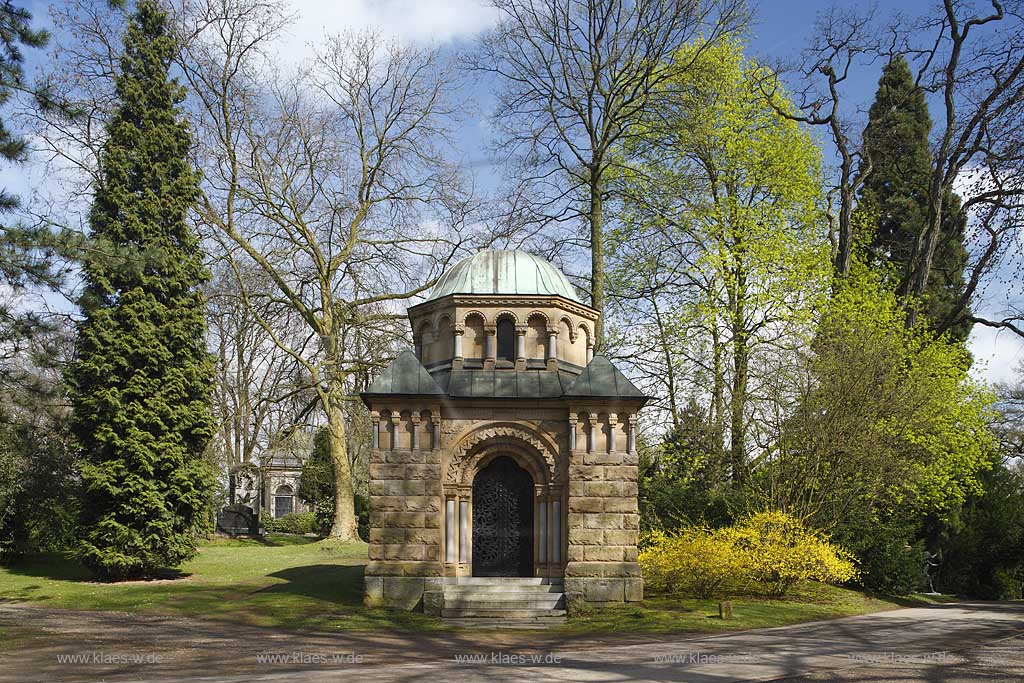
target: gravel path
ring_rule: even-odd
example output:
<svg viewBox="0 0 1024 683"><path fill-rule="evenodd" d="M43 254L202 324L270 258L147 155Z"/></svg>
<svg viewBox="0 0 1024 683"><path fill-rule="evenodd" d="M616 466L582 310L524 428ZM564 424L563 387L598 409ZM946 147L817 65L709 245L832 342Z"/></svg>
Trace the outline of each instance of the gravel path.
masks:
<svg viewBox="0 0 1024 683"><path fill-rule="evenodd" d="M464 632L433 635L382 633L310 633L271 630L216 622L120 613L57 610L21 603L0 603L0 626L9 636L0 646L0 683L206 681L210 683L375 681L687 681L698 683L745 681L908 683L1024 682L1024 602L1010 603L964 603L899 610L821 622L713 636L664 636L625 635L568 638L557 633Z"/></svg>

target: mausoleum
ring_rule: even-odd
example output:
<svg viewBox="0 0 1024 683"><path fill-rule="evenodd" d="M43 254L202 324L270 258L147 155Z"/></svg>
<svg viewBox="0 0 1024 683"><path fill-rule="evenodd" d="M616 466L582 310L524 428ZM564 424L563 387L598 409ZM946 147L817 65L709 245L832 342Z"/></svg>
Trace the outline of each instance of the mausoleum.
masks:
<svg viewBox="0 0 1024 683"><path fill-rule="evenodd" d="M638 533L636 419L647 398L604 356L594 354L594 328L600 314L581 300L563 273L548 261L522 251L485 250L460 262L443 276L425 301L408 309L416 351L406 350L361 394L374 422L370 477L370 561L366 570L366 604L415 609L451 616L539 616L564 614L565 605L642 600L643 584L637 561Z"/></svg>

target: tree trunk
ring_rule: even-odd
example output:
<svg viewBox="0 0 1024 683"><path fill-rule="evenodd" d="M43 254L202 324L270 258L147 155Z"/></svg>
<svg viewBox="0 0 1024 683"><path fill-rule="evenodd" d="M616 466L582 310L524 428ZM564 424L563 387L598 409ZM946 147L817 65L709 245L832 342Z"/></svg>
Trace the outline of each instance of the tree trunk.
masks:
<svg viewBox="0 0 1024 683"><path fill-rule="evenodd" d="M345 417L341 401L332 396L327 410L330 450L334 466L335 478L335 514L330 533L331 537L346 541L358 540L357 523L354 507L354 493L352 484L351 467L347 451Z"/></svg>
<svg viewBox="0 0 1024 683"><path fill-rule="evenodd" d="M652 301L655 318L658 328L658 338L665 361L667 392L669 404L674 430L678 433L681 425L676 393L676 386L675 371L670 347L668 342L668 338L656 297Z"/></svg>
<svg viewBox="0 0 1024 683"><path fill-rule="evenodd" d="M712 402L714 433L714 443L716 454L716 461L720 462L720 458L724 452L724 439L725 385L722 349L717 314L711 326L713 361L713 381Z"/></svg>
<svg viewBox="0 0 1024 683"><path fill-rule="evenodd" d="M747 335L745 328L745 277L741 271L736 273L736 284L730 324L731 328L733 353L733 378L730 402L730 455L733 482L741 484L746 481L747 471L745 440L745 412L749 354Z"/></svg>
<svg viewBox="0 0 1024 683"><path fill-rule="evenodd" d="M590 237L592 261L591 284L591 304L600 314L595 326L595 352L603 350L605 341L604 329L605 289L604 257L603 252L603 206L602 197L603 185L600 173L600 164L596 161L590 168L590 213L589 217L590 227Z"/></svg>
<svg viewBox="0 0 1024 683"><path fill-rule="evenodd" d="M925 228L924 233L918 241L920 245L915 251L916 258L912 259L913 277L910 286L910 294L916 298L921 297L928 285L934 255L942 229L942 222L943 218L942 207L944 192L940 177L933 177L929 190L928 221ZM907 326L911 327L915 324L919 306L913 305L909 309L907 319Z"/></svg>

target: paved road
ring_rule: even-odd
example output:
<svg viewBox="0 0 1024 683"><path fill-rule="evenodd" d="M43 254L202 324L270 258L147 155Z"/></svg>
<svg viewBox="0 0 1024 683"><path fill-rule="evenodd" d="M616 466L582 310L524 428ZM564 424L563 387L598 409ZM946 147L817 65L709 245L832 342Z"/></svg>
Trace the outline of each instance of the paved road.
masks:
<svg viewBox="0 0 1024 683"><path fill-rule="evenodd" d="M121 614L51 610L24 604L0 603L0 625L18 639L0 647L0 683L109 681L118 683L190 680L214 683L359 681L465 682L486 681L685 681L696 683L747 681L911 683L1024 682L1024 602L1011 603L967 603L901 610L837 620L709 637L658 637L631 635L568 639L553 633L464 633L437 635L283 633L211 622Z"/></svg>

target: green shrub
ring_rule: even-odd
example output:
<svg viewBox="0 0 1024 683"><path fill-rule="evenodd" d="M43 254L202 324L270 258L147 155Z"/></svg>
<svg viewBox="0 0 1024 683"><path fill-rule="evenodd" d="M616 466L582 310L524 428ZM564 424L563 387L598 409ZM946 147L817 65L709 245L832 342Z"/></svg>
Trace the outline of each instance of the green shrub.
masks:
<svg viewBox="0 0 1024 683"><path fill-rule="evenodd" d="M277 518L268 518L265 523L266 531L271 532L298 534L310 534L316 531L317 524L315 516L313 512L303 512L299 513L290 513Z"/></svg>
<svg viewBox="0 0 1024 683"><path fill-rule="evenodd" d="M863 588L878 593L889 595L906 595L920 590L925 584L926 579L923 569L924 542L919 541L912 545L901 535L884 528L879 528L874 538L865 540L865 546L859 550L858 555L861 561L862 574L859 582Z"/></svg>

